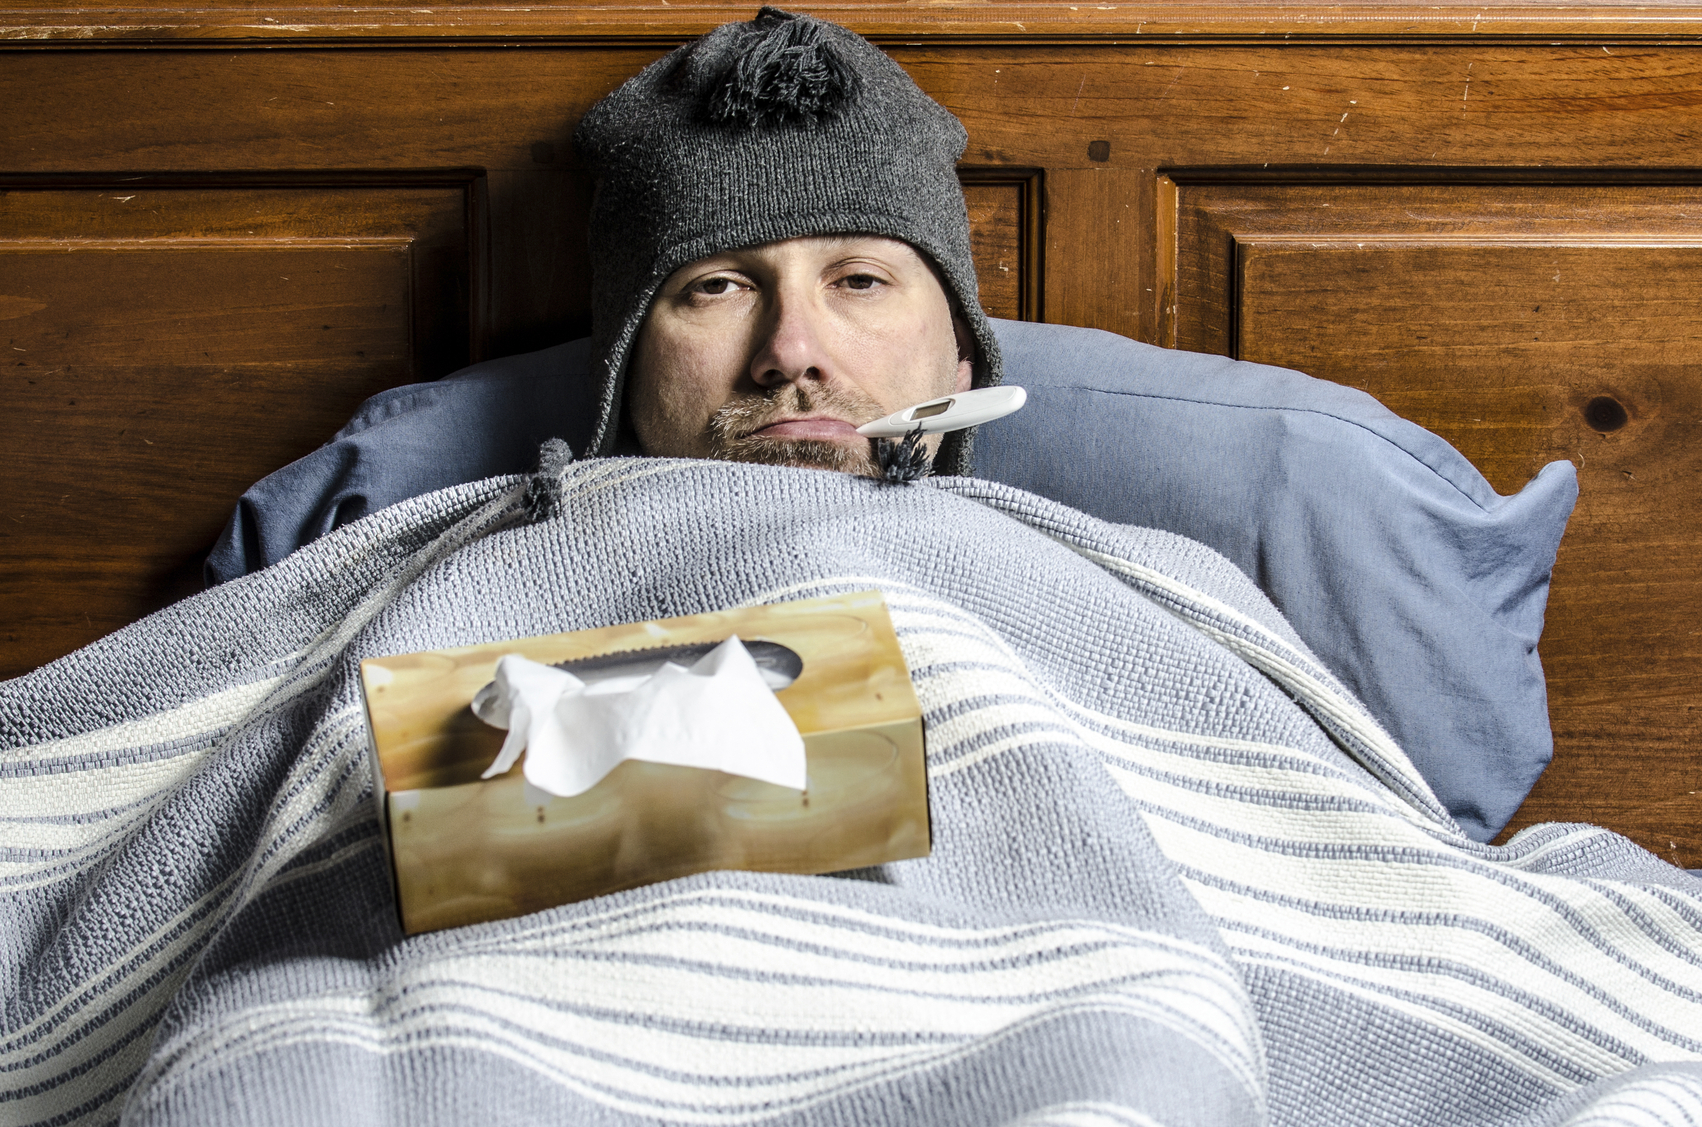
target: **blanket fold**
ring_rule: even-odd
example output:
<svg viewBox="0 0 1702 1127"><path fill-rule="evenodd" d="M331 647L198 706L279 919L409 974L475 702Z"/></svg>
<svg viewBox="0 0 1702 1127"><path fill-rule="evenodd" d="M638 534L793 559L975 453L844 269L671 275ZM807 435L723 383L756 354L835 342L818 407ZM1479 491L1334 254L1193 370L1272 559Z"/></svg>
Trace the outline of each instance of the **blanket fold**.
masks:
<svg viewBox="0 0 1702 1127"><path fill-rule="evenodd" d="M996 1124L1680 1123L1702 1110L1702 884L1597 827L1537 826L1500 848L1475 843L1454 824L1403 754L1232 564L1172 534L1107 524L1004 486L949 478L902 490L830 473L704 462L608 458L566 467L558 509L528 525L521 479L497 478L416 498L340 529L277 565L171 608L0 689L0 883L5 1011L0 1030L0 1122L179 1123ZM883 590L925 711L934 855L833 878L711 872L511 920L402 939L370 801L356 664L362 658L873 588Z"/></svg>

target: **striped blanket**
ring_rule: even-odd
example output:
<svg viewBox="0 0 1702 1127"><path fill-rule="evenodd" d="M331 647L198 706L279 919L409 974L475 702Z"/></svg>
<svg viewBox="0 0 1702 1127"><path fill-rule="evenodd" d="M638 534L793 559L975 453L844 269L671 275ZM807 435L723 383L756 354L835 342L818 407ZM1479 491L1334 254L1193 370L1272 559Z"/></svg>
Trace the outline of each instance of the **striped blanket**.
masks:
<svg viewBox="0 0 1702 1127"><path fill-rule="evenodd" d="M1605 831L1587 826L1538 826L1501 848L1475 844L1453 825L1409 762L1238 571L1203 546L1164 533L1105 524L1016 490L964 479L892 487L829 473L701 462L610 459L569 466L545 520L527 524L526 482L499 478L414 499L340 530L270 569L180 604L0 689L1 1123L818 1124L1697 1124L1702 1100L1702 884ZM502 922L400 938L370 800L356 662L366 657L871 588L884 590L925 711L936 848L930 858L828 877L713 872Z"/></svg>

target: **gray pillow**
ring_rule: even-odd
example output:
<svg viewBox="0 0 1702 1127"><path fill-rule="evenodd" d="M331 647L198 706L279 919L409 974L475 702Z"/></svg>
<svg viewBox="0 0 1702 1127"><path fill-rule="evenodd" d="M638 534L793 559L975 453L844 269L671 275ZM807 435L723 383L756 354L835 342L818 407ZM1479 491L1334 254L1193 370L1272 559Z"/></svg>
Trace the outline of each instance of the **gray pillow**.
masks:
<svg viewBox="0 0 1702 1127"><path fill-rule="evenodd" d="M1509 819L1552 754L1544 681L1536 654L1550 569L1577 490L1570 464L1551 464L1516 496L1504 499L1445 441L1397 417L1363 393L1288 371L1148 346L1095 330L995 320L1008 381L1030 390L1026 409L982 428L976 443L976 474L1051 497L1105 519L1166 529L1199 539L1232 559L1269 594L1321 660L1357 693L1403 747L1467 831L1486 841ZM207 563L209 583L263 568L335 527L412 496L460 483L530 469L541 440L556 435L582 451L595 419L586 340L478 365L440 381L393 389L370 399L329 444L250 487Z"/></svg>
<svg viewBox="0 0 1702 1127"><path fill-rule="evenodd" d="M481 363L434 382L395 387L366 400L348 423L321 448L262 479L245 492L205 563L204 577L209 586L260 570L330 531L400 501L449 486L533 469L541 442L561 436L577 451L584 450L597 416L597 388L588 376L591 340L586 338L540 351Z"/></svg>
<svg viewBox="0 0 1702 1127"><path fill-rule="evenodd" d="M1500 497L1464 456L1439 437L1395 415L1363 392L1282 369L1148 346L1106 332L996 321L1009 382L1027 387L1030 399L1023 411L982 427L976 442L976 475L1009 483L1110 520L1166 529L1200 540L1233 560L1268 594L1324 664L1354 690L1408 754L1467 832L1487 841L1507 823L1552 756L1545 684L1537 653L1551 568L1578 491L1571 463L1550 463L1515 496Z"/></svg>

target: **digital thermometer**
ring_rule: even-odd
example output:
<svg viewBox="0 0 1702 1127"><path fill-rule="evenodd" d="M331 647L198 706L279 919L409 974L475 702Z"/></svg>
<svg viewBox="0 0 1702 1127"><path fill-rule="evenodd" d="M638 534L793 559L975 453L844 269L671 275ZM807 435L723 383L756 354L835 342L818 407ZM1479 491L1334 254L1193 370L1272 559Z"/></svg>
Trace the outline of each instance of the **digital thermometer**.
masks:
<svg viewBox="0 0 1702 1127"><path fill-rule="evenodd" d="M963 429L1000 418L1021 408L1026 401L1026 390L1016 386L995 386L967 391L923 402L857 428L858 434L871 438L900 438L920 428L923 434L943 433Z"/></svg>

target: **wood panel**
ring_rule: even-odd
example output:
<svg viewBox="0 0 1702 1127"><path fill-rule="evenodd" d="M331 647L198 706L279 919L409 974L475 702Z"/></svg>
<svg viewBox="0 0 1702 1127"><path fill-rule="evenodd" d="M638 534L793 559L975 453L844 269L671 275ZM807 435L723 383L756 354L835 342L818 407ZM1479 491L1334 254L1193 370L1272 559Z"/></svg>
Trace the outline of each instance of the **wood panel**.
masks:
<svg viewBox="0 0 1702 1127"><path fill-rule="evenodd" d="M1541 652L1548 679L1557 759L1513 825L1563 817L1605 822L1680 860L1693 860L1695 843L1669 823L1683 797L1702 788L1702 639L1686 624L1702 615L1702 577L1691 548L1702 536L1702 448L1695 444L1702 408L1702 185L1613 184L1607 172L1582 183L1177 183L1176 341L1179 346L1295 368L1367 390L1393 409L1451 440L1504 494L1516 491L1548 460L1570 459L1579 469L1581 496L1557 561ZM1626 747L1636 747L1636 769L1627 770Z"/></svg>
<svg viewBox="0 0 1702 1127"><path fill-rule="evenodd" d="M980 303L989 316L1036 321L1042 319L1042 176L1038 170L1007 170L964 167L959 170L970 221L972 251L976 264Z"/></svg>
<svg viewBox="0 0 1702 1127"><path fill-rule="evenodd" d="M410 240L399 238L323 239L22 239L0 240L0 272L10 288L8 342L15 367L35 374L25 384L60 384L72 389L77 373L92 364L103 367L227 366L260 360L286 367L321 360L351 368L360 360L398 376L410 370Z"/></svg>
<svg viewBox="0 0 1702 1127"><path fill-rule="evenodd" d="M1682 438L1698 421L1690 401L1702 358L1702 308L1690 284L1702 262L1701 231L1695 246L1557 246L1543 239L1509 245L1425 239L1262 239L1239 243L1234 355L1309 372L1369 391L1397 412L1448 438L1504 495L1518 491L1549 460L1572 460L1586 488L1578 532L1598 513L1654 518L1702 528L1702 496L1690 498L1685 475L1695 470ZM1635 548L1620 542L1628 556L1613 568L1635 563Z"/></svg>
<svg viewBox="0 0 1702 1127"><path fill-rule="evenodd" d="M246 485L322 443L365 397L390 386L436 375L466 364L475 327L469 317L477 284L468 228L476 212L477 176L464 174L370 184L259 185L215 176L164 186L136 178L45 186L15 180L0 197L0 332L5 378L0 385L0 495L5 498L0 534L0 675L15 675L109 632L199 585L199 564Z"/></svg>
<svg viewBox="0 0 1702 1127"><path fill-rule="evenodd" d="M997 45L957 50L918 43L891 49L922 86L958 114L970 131L968 158L976 163L1008 163L1045 168L1047 196L1046 319L1107 329L1155 342L1166 340L1167 214L1158 201L1169 177L1280 175L1285 168L1354 180L1400 171L1441 176L1453 169L1527 171L1592 164L1645 172L1693 167L1702 75L1696 55L1680 49L1546 43L1334 48L1311 45L1091 44L1066 47Z"/></svg>
<svg viewBox="0 0 1702 1127"><path fill-rule="evenodd" d="M1149 169L1098 167L1089 169L1053 169L1048 171L1046 242L1048 269L1045 287L1046 319L1052 322L1098 328L1139 339L1152 338L1155 272L1149 221L1154 180Z"/></svg>

